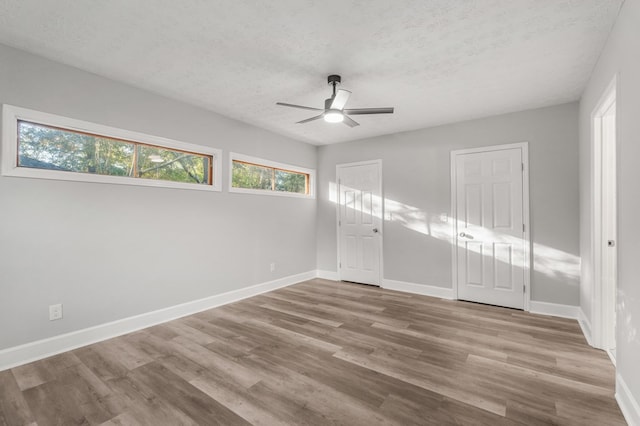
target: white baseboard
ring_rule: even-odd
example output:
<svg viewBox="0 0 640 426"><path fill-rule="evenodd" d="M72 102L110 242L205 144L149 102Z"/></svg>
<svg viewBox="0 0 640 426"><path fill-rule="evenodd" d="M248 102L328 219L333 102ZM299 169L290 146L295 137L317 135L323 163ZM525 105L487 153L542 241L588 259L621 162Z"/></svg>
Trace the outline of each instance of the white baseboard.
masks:
<svg viewBox="0 0 640 426"><path fill-rule="evenodd" d="M338 272L334 271L320 270L316 270L316 277L319 278L335 281L339 281L339 276Z"/></svg>
<svg viewBox="0 0 640 426"><path fill-rule="evenodd" d="M616 374L616 392L615 397L622 412L629 426L640 426L640 405L634 397L620 374Z"/></svg>
<svg viewBox="0 0 640 426"><path fill-rule="evenodd" d="M385 289L400 291L410 293L423 295L445 299L454 300L453 288L440 287L428 285L405 282L387 279L383 279L381 287Z"/></svg>
<svg viewBox="0 0 640 426"><path fill-rule="evenodd" d="M580 307L578 314L578 321L584 335L589 345L593 346L591 331L591 324L584 311Z"/></svg>
<svg viewBox="0 0 640 426"><path fill-rule="evenodd" d="M317 277L316 270L294 275L236 290L134 316L41 340L6 349L0 351L0 371L11 368L74 349L125 334L182 317L280 288Z"/></svg>
<svg viewBox="0 0 640 426"><path fill-rule="evenodd" d="M553 316L579 320L579 315L580 307L578 306L559 304L546 302L534 301L530 301L530 307L529 311L532 313Z"/></svg>

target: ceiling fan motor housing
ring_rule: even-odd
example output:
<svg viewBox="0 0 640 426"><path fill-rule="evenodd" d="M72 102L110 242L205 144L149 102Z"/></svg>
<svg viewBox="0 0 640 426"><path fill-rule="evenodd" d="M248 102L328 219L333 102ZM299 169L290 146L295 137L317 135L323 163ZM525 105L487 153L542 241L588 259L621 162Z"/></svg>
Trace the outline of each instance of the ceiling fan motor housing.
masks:
<svg viewBox="0 0 640 426"><path fill-rule="evenodd" d="M340 84L341 82L341 76L339 75L329 75L327 78L328 84Z"/></svg>

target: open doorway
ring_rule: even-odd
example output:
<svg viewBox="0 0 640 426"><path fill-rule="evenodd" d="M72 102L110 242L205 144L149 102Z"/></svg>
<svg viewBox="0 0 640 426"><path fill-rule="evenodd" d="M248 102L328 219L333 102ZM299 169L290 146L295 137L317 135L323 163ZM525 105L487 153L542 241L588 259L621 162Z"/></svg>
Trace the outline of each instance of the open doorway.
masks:
<svg viewBox="0 0 640 426"><path fill-rule="evenodd" d="M593 237L594 266L593 329L594 345L606 351L615 365L616 350L617 258L617 156L616 131L616 79L614 79L603 95L592 115L593 153L593 191Z"/></svg>

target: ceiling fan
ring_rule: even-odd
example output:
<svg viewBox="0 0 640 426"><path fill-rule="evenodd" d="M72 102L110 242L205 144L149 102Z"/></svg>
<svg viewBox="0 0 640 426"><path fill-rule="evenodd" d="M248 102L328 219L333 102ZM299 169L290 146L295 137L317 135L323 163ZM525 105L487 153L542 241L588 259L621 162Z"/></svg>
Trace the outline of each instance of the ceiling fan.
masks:
<svg viewBox="0 0 640 426"><path fill-rule="evenodd" d="M332 96L325 100L325 105L323 109L292 104L279 102L276 103L277 105L316 111L322 111L322 114L297 122L297 124L302 124L323 118L326 122L333 123L337 123L342 122L350 127L354 127L360 124L348 116L353 115L380 114L390 114L394 112L394 107L376 108L366 108L344 109L345 106L352 92L341 89L336 90L336 86L341 83L341 75L329 75L327 79L329 85L332 85Z"/></svg>

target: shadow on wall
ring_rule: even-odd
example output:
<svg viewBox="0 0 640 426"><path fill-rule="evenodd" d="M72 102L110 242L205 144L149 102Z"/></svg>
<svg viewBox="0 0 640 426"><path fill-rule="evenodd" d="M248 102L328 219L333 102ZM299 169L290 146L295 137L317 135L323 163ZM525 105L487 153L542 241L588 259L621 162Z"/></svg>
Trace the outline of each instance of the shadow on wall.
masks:
<svg viewBox="0 0 640 426"><path fill-rule="evenodd" d="M396 201L388 198L384 198L384 217L385 221L399 224L412 231L456 245L457 239L453 238L454 227L454 219L446 214L434 214L428 215L425 211L413 206ZM579 256L541 244L533 243L532 247L533 263L533 270L553 279L575 281L580 278L580 260ZM474 237L480 241L489 239L511 245L521 251L515 255L522 255L523 239L505 234L498 233L485 228L479 228L474 231ZM338 200L337 184L330 181L329 198L332 203L337 204ZM481 250L480 245L470 246L470 250L479 254ZM374 197L373 203L379 206L382 200L378 197ZM458 221L459 227L465 227L464 222Z"/></svg>

